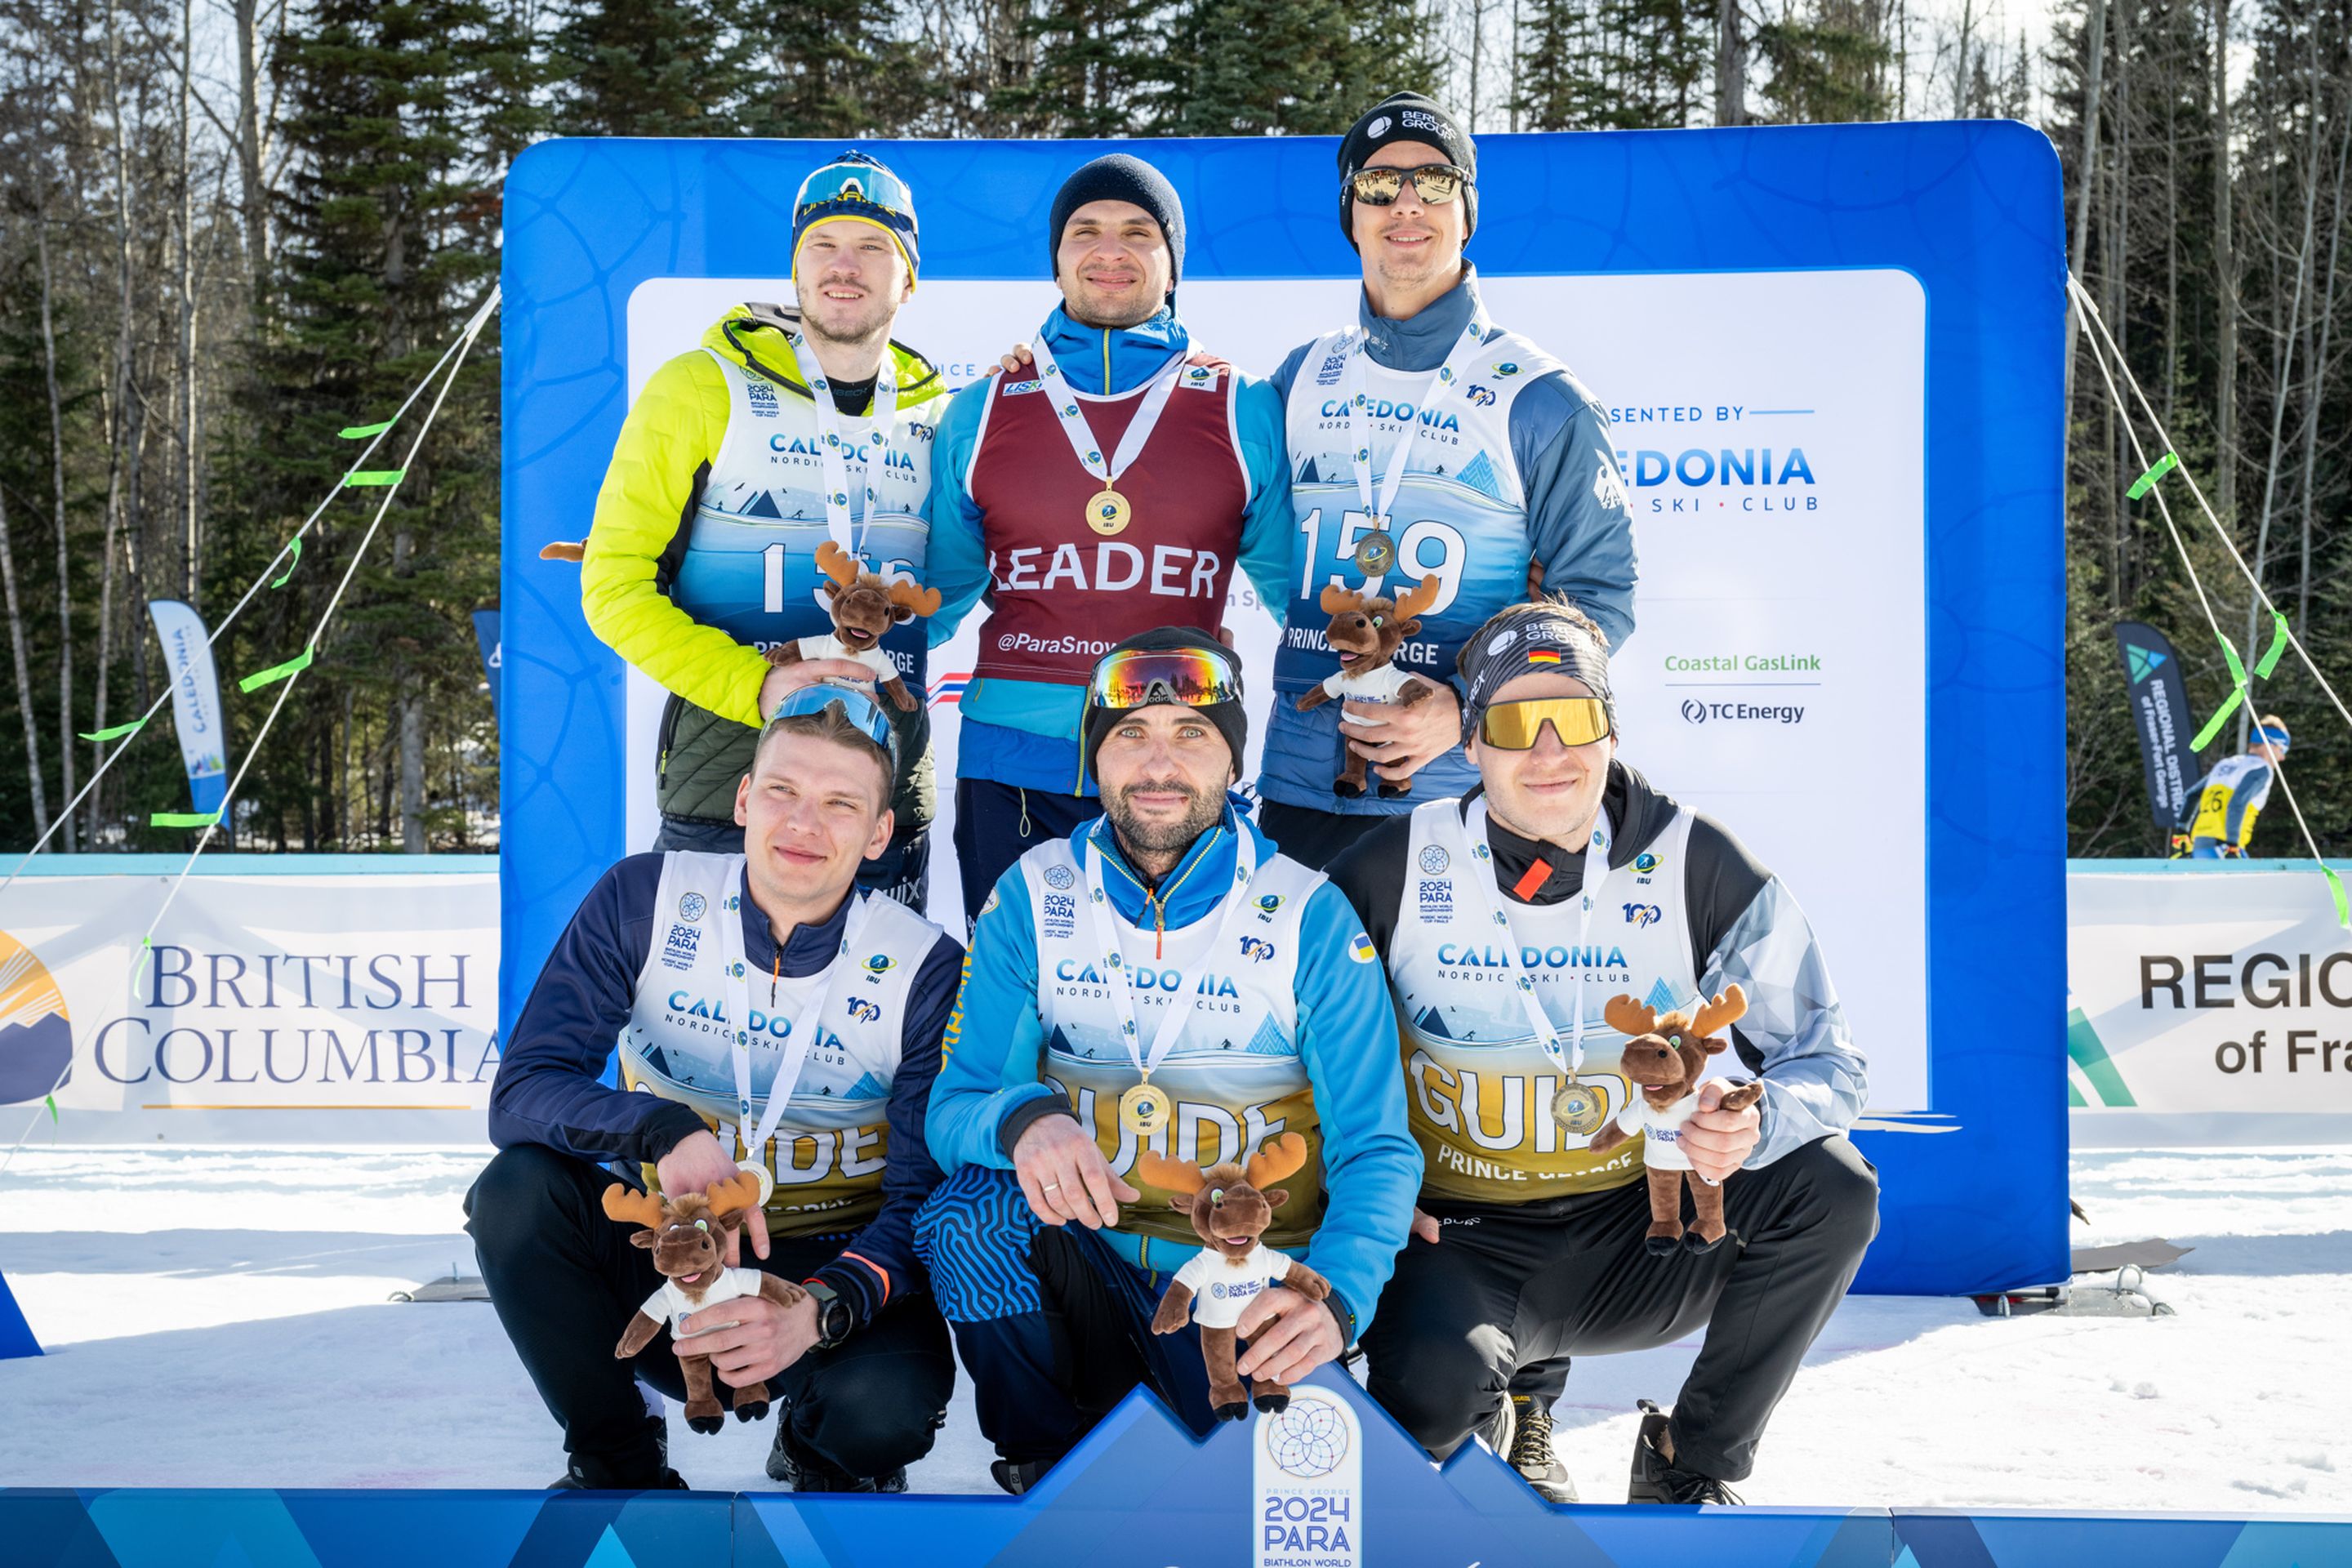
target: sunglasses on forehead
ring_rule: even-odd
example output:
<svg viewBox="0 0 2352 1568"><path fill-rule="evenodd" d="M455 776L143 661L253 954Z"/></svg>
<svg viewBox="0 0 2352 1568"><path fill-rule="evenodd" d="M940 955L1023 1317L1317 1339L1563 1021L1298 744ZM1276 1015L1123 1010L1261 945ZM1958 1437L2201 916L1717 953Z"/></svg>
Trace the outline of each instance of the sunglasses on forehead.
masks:
<svg viewBox="0 0 2352 1568"><path fill-rule="evenodd" d="M1409 168L1378 167L1360 169L1343 183L1355 200L1370 205L1383 206L1393 204L1401 195L1406 179L1410 178L1420 199L1424 205L1440 205L1454 202L1472 181L1468 172L1454 164L1437 163Z"/></svg>

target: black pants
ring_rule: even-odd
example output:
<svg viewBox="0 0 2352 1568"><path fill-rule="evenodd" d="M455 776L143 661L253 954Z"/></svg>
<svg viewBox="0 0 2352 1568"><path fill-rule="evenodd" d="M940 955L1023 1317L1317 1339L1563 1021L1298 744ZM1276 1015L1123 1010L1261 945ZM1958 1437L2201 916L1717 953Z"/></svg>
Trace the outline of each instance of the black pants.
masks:
<svg viewBox="0 0 2352 1568"><path fill-rule="evenodd" d="M929 826L901 829L894 834L882 855L861 865L855 880L859 887L891 898L919 914L927 910L929 851ZM715 854L743 854L744 828L731 823L693 817L664 816L653 848L658 851L680 850Z"/></svg>
<svg viewBox="0 0 2352 1568"><path fill-rule="evenodd" d="M1378 815L1345 816L1262 799L1257 813L1259 826L1284 855L1313 869L1321 870L1364 834L1390 819Z"/></svg>
<svg viewBox="0 0 2352 1568"><path fill-rule="evenodd" d="M650 1487L660 1476L659 1423L650 1423L636 1380L683 1401L686 1386L666 1326L631 1363L616 1359L613 1351L637 1310L662 1283L648 1252L630 1245L633 1227L604 1216L600 1195L614 1178L602 1168L539 1145L519 1145L498 1153L467 1195L467 1225L495 1309L530 1376L564 1434L564 1447L586 1475L614 1488ZM949 1333L933 1300L925 1295L895 1300L835 1350L811 1350L768 1383L793 1445L856 1478L880 1477L929 1453L953 1384ZM775 1238L764 1262L744 1246L742 1263L798 1281L839 1255L844 1237Z"/></svg>
<svg viewBox="0 0 2352 1568"><path fill-rule="evenodd" d="M1074 828L1102 815L1097 797L1023 788L985 780L958 778L955 795L956 816L953 837L968 925L974 921L999 878L1030 847L1051 839L1066 837Z"/></svg>
<svg viewBox="0 0 2352 1568"><path fill-rule="evenodd" d="M1704 1346L1675 1405L1671 1427L1677 1466L1726 1481L1745 1479L1769 1416L1850 1283L1878 1226L1875 1171L1847 1139L1835 1135L1804 1146L1759 1170L1737 1172L1724 1185L1728 1237L1713 1253L1652 1258L1643 1248L1649 1215L1646 1184L1639 1182L1589 1196L1548 1217L1496 1217L1492 1208L1443 1224L1441 1243L1410 1242L1365 1336L1370 1391L1433 1456L1442 1459L1489 1420L1508 1393L1532 1394L1548 1403L1564 1387L1570 1357L1657 1348L1706 1325Z"/></svg>

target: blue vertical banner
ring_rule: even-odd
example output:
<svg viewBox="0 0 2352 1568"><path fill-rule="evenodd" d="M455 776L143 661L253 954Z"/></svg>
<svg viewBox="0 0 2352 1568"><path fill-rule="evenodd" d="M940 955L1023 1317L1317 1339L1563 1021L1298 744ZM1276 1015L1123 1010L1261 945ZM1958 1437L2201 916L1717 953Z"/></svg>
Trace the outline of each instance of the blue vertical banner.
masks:
<svg viewBox="0 0 2352 1568"><path fill-rule="evenodd" d="M492 702L495 721L499 710L502 653L500 638L500 614L497 607L485 607L471 612L485 673L486 683Z"/></svg>
<svg viewBox="0 0 2352 1568"><path fill-rule="evenodd" d="M2179 826L2189 794L2200 775L2196 758L2188 746L2194 731L2178 654L2163 633L2143 623L2121 622L2115 628L2126 681L2126 694L2140 741L2146 787L2155 825L2168 834Z"/></svg>
<svg viewBox="0 0 2352 1568"><path fill-rule="evenodd" d="M189 781L193 811L201 814L218 810L226 795L226 732L214 659L205 621L192 606L176 600L150 600L150 615L163 649L173 698L175 725Z"/></svg>

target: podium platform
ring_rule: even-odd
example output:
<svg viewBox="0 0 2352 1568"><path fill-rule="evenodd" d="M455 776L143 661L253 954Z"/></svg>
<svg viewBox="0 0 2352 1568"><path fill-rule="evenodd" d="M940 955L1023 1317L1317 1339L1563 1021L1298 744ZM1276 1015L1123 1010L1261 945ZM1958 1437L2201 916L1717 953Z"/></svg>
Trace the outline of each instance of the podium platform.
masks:
<svg viewBox="0 0 2352 1568"><path fill-rule="evenodd" d="M2352 1562L2352 1520L1838 1509L1559 1507L1544 1502L1494 1455L1474 1446L1435 1468L1350 1380L1325 1372L1302 1386L1286 1416L1257 1415L1198 1440L1146 1391L1134 1393L1034 1491L1022 1498L408 1490L0 1489L0 1559L18 1568L1427 1568L1542 1564L1546 1568L1619 1568L1689 1563L1715 1568L2035 1568L2117 1563L2135 1568L2309 1568Z"/></svg>

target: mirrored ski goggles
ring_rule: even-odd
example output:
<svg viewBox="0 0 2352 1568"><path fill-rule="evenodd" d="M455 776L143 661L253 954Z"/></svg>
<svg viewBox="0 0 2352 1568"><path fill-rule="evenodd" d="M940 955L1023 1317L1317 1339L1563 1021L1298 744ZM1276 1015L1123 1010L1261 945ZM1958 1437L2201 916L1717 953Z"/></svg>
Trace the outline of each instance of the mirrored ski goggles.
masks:
<svg viewBox="0 0 2352 1568"><path fill-rule="evenodd" d="M896 220L900 226L913 227L915 208L910 190L896 174L877 163L862 159L845 159L816 170L803 183L795 202L795 221L814 208L831 208L845 212L863 207Z"/></svg>
<svg viewBox="0 0 2352 1568"><path fill-rule="evenodd" d="M1549 722L1563 746L1575 747L1591 743L1611 735L1612 728L1606 704L1596 697L1563 697L1496 703L1483 710L1478 734L1482 742L1505 751L1525 751L1535 747L1542 726Z"/></svg>
<svg viewBox="0 0 2352 1568"><path fill-rule="evenodd" d="M1422 203L1438 206L1456 201L1464 187L1473 183L1468 172L1453 164L1436 163L1410 168L1379 167L1362 169L1349 176L1345 184L1357 201L1380 207L1393 204L1401 194L1405 179L1410 178Z"/></svg>
<svg viewBox="0 0 2352 1568"><path fill-rule="evenodd" d="M821 681L789 692L769 716L766 730L772 730L778 720L822 714L827 708L838 709L844 719L890 756L895 773L897 759L896 733L886 712L876 700L854 687Z"/></svg>
<svg viewBox="0 0 2352 1568"><path fill-rule="evenodd" d="M1243 686L1238 668L1229 659L1204 648L1127 650L1108 656L1097 666L1088 684L1088 703L1107 710L1124 710L1160 703L1202 707L1242 700Z"/></svg>

